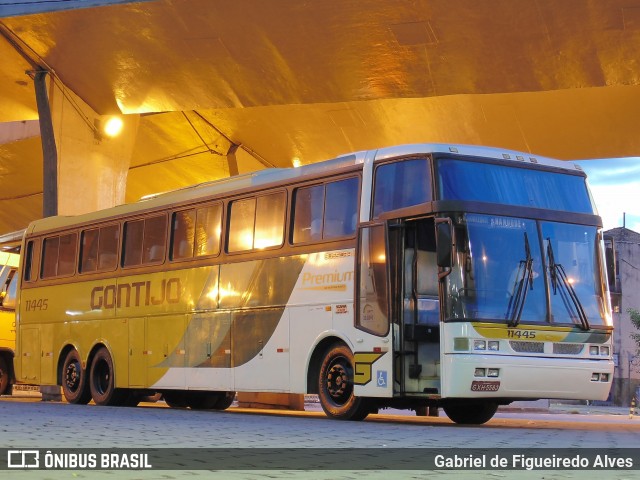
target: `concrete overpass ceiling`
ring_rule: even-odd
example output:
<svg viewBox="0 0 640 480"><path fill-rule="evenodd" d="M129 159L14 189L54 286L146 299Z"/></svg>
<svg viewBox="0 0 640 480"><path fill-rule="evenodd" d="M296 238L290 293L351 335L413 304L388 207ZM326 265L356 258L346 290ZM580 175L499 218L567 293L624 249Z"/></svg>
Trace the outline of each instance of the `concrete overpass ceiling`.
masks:
<svg viewBox="0 0 640 480"><path fill-rule="evenodd" d="M637 55L640 44L640 1L614 0L558 2L554 0L505 0L497 2L478 2L470 0L427 0L392 2L386 0L307 2L272 0L234 0L162 0L5 18L2 22L52 68L68 86L100 113L140 113L216 108L235 108L274 105L327 103L392 98L418 98L434 96L539 91L618 85L638 85L640 72Z"/></svg>
<svg viewBox="0 0 640 480"><path fill-rule="evenodd" d="M241 145L240 173L270 166L288 167L296 157L306 164L351 151L412 142L471 143L498 146L566 159L639 156L640 92L640 0L497 0L489 3L466 0L416 0L412 1L356 0L309 2L274 0L167 0L140 2L136 1L47 2L46 10L83 4L95 7L54 11L0 10L2 70L0 74L0 122L37 119L33 84L26 72L34 67L24 57L45 66L99 114L142 114L127 182L127 202L143 195L228 176L231 172L226 153L233 144ZM14 201L21 220L0 218L0 232L20 228L41 214L42 151L36 139L0 144L0 205ZM2 174L5 164L19 160L24 167L20 177Z"/></svg>

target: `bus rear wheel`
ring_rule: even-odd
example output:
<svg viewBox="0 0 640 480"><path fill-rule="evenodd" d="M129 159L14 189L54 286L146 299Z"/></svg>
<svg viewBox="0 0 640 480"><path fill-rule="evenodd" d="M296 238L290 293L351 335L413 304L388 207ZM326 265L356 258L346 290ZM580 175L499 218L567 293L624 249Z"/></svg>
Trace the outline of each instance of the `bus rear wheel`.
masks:
<svg viewBox="0 0 640 480"><path fill-rule="evenodd" d="M492 402L478 402L476 403L453 404L443 406L443 409L447 416L454 422L458 424L470 424L477 425L484 424L492 418L496 412L499 404Z"/></svg>
<svg viewBox="0 0 640 480"><path fill-rule="evenodd" d="M89 380L91 395L96 405L107 406L120 406L127 400L128 391L115 388L114 366L111 356L106 348L102 347L96 353L91 364Z"/></svg>
<svg viewBox="0 0 640 480"><path fill-rule="evenodd" d="M235 392L206 392L189 392L187 395L187 404L191 409L198 410L206 409L213 410L225 410L231 405L235 397Z"/></svg>
<svg viewBox="0 0 640 480"><path fill-rule="evenodd" d="M87 383L87 372L83 369L79 353L75 349L71 349L65 358L62 370L62 388L65 399L72 404L87 404L91 399L91 392Z"/></svg>
<svg viewBox="0 0 640 480"><path fill-rule="evenodd" d="M221 392L220 398L218 400L214 408L214 409L219 410L225 410L230 407L234 400L236 395L236 391L230 391L226 392Z"/></svg>
<svg viewBox="0 0 640 480"><path fill-rule="evenodd" d="M9 376L10 374L7 361L4 357L0 356L0 395L4 395L8 391L9 385Z"/></svg>
<svg viewBox="0 0 640 480"><path fill-rule="evenodd" d="M326 415L331 418L349 420L362 420L371 412L367 400L354 396L354 378L353 355L350 349L344 344L335 344L327 350L321 365L318 386L319 397L320 403Z"/></svg>

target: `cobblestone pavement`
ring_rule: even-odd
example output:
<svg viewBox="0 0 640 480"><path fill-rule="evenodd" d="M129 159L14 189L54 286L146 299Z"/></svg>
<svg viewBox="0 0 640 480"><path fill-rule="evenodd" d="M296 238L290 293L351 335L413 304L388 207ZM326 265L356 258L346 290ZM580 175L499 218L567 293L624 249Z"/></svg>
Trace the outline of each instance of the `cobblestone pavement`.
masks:
<svg viewBox="0 0 640 480"><path fill-rule="evenodd" d="M250 411L233 408L225 412L196 411L161 408L162 404L133 408L118 408L74 405L25 399L19 400L2 398L0 402L0 448L176 448L323 448L336 450L355 447L377 449L371 452L372 458L381 458L383 448L472 448L622 448L640 446L640 418L629 419L621 410L592 412L586 407L570 407L553 414L501 413L486 425L478 427L455 426L447 418L419 417L404 415L373 415L363 422L343 422L328 420L322 413L315 411L301 413ZM466 471L444 469L432 471L350 471L348 465L343 464L344 456L336 456L336 471L285 471L281 470L249 471L166 470L162 471L11 471L10 478L75 479L95 478L114 479L241 478L245 479L290 478L352 479L427 478L438 477L456 479L511 478L556 480L575 479L623 479L640 478L640 471L500 471L496 470Z"/></svg>

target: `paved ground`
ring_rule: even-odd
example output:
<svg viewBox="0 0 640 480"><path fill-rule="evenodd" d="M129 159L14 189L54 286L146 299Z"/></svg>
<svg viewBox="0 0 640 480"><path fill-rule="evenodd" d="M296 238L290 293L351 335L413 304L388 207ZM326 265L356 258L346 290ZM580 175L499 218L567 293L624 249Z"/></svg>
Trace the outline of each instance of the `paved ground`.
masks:
<svg viewBox="0 0 640 480"><path fill-rule="evenodd" d="M336 467L335 471L256 470L252 471L171 470L157 471L13 471L5 478L82 479L86 478L125 479L229 478L263 479L268 478L380 479L441 477L455 479L512 478L556 480L574 479L623 479L640 478L640 471L504 471L498 470L462 471L443 468L430 471L367 471L347 470L350 461L338 453L353 447L370 449L371 461L379 461L385 449L428 448L460 449L463 453L473 448L518 448L526 450L533 448L622 448L640 445L640 417L628 418L628 409L578 406L552 406L550 413L502 412L484 427L469 427L454 425L447 418L417 417L394 411L389 414L371 416L366 422L339 422L326 419L315 403L306 406L311 411L302 413L251 411L233 408L226 412L191 411L163 408L163 403L134 408L117 408L69 405L65 403L41 402L34 398L0 400L0 448L152 448L309 448L326 449L337 454L326 457Z"/></svg>

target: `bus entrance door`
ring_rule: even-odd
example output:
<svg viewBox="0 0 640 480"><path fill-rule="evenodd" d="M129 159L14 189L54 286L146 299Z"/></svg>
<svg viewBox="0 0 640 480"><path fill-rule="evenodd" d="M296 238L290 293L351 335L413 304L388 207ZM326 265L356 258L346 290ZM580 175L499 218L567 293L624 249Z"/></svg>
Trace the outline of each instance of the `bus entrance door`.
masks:
<svg viewBox="0 0 640 480"><path fill-rule="evenodd" d="M399 257L397 261L393 263L399 271L394 275L398 291L402 295L395 295L395 301L399 303L394 310L398 312L399 324L395 331L398 338L394 339L398 354L397 358L401 391L405 393L417 393L440 394L440 338L438 288L438 270L436 260L435 226L432 218L402 222L397 234L397 250Z"/></svg>

